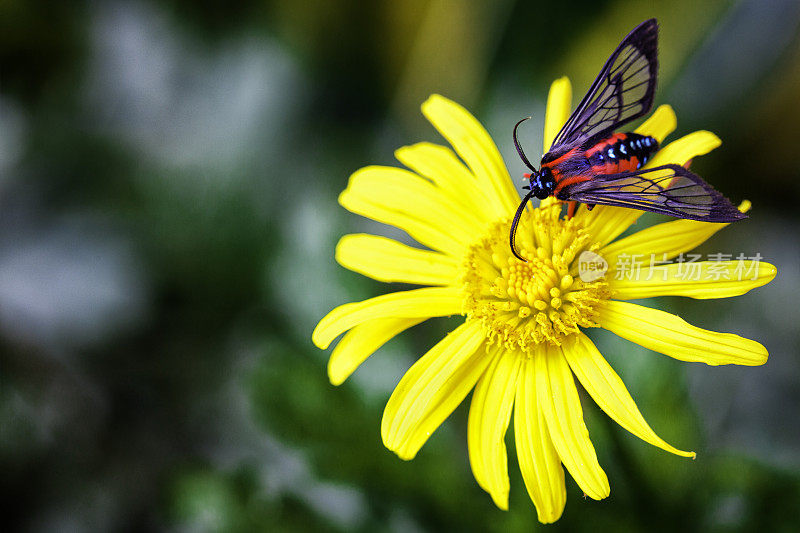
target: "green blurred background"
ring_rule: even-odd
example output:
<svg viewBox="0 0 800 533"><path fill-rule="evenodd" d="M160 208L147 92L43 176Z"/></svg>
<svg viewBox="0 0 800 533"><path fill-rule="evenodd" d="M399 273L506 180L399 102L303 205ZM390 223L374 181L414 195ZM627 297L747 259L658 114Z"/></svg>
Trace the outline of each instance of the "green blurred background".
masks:
<svg viewBox="0 0 800 533"><path fill-rule="evenodd" d="M404 288L371 282L334 264L332 251L340 234L362 231L398 236L399 232L348 213L335 203L351 172L366 164L393 164L393 149L422 140L442 141L419 113L419 103L435 91L466 105L490 130L516 179L524 170L511 145L511 126L524 115L542 123L544 100L552 78L570 75L577 101L618 41L639 22L656 15L661 23L659 103L671 103L679 116L678 136L703 127L723 137L722 148L695 162L694 168L735 201L753 200L751 218L719 233L699 251L763 256L780 270L773 284L725 302L665 299L647 303L678 313L699 326L742 334L766 344L771 358L764 367L713 367L678 362L597 331L593 337L621 375L648 421L668 442L699 452L696 462L672 456L634 438L585 401L586 421L613 490L605 502L586 501L570 477L565 515L551 530L583 531L612 530L792 531L800 529L800 370L798 204L800 200L800 4L796 0L515 2L263 0L232 3L220 0L52 1L0 0L0 490L3 531L529 531L539 526L517 468L510 437L511 511L498 511L471 477L466 454L466 406L459 408L410 464L382 448L379 431L382 408L403 372L456 322L436 319L390 342L338 389L327 384L326 353L313 347L309 336L318 319L338 304ZM541 127L530 125L522 133L531 158L539 157Z"/></svg>

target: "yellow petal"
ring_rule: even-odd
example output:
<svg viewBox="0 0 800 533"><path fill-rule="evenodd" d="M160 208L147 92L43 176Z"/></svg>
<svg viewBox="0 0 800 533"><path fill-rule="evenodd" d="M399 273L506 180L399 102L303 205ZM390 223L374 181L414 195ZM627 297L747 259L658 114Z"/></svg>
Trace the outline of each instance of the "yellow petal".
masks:
<svg viewBox="0 0 800 533"><path fill-rule="evenodd" d="M661 148L647 164L644 168L651 168L666 164L674 164L683 165L692 159L699 156L704 155L721 145L721 140L712 132L701 130L686 135Z"/></svg>
<svg viewBox="0 0 800 533"><path fill-rule="evenodd" d="M355 197L346 189L339 197L339 203L344 207L352 212L366 216L374 220L397 227L405 231L418 242L432 249L443 252L455 257L460 257L464 250L464 244L452 238L447 231L439 227L435 227L404 212L396 211L382 206L372 205L361 197Z"/></svg>
<svg viewBox="0 0 800 533"><path fill-rule="evenodd" d="M658 265L659 257L653 254L653 265L650 256L644 259L644 264L639 272L629 269L625 272L619 269L606 277L614 291L614 298L622 300L647 298L657 296L684 296L698 299L721 298L741 295L752 289L769 283L775 276L777 271L775 267L768 263L749 260L733 261L701 261Z"/></svg>
<svg viewBox="0 0 800 533"><path fill-rule="evenodd" d="M436 252L414 248L384 237L365 234L353 234L343 236L336 247L336 260L344 267L383 282L399 282L429 285L446 285L455 283L459 277L458 262L450 256Z"/></svg>
<svg viewBox="0 0 800 533"><path fill-rule="evenodd" d="M515 352L501 349L479 381L472 398L468 421L468 440L469 458L473 473L480 486L490 494L494 502L500 509L508 510L509 483L506 448L504 438L509 424L516 391L517 379L522 358Z"/></svg>
<svg viewBox="0 0 800 533"><path fill-rule="evenodd" d="M560 347L545 345L534 355L535 365L537 398L544 415L553 444L564 465L587 496L596 499L602 499L610 495L610 488L606 474L600 466L583 419L581 405L571 372Z"/></svg>
<svg viewBox="0 0 800 533"><path fill-rule="evenodd" d="M711 365L734 364L754 366L765 363L768 356L767 350L761 344L734 334L715 332L699 328L689 324L676 315L627 302L608 301L600 304L595 308L599 311L597 320L601 327L605 328L622 337L647 348L683 361L702 362Z"/></svg>
<svg viewBox="0 0 800 533"><path fill-rule="evenodd" d="M738 207L739 211L743 213L746 213L751 209L752 205L750 201L748 200L743 200Z"/></svg>
<svg viewBox="0 0 800 533"><path fill-rule="evenodd" d="M392 442L393 449L399 457L408 460L413 458L432 434L463 400L472 389L485 370L492 358L486 351L485 346L481 346L468 358L459 364L449 377L418 412L413 413L411 417L407 417L408 427L404 432L398 434L397 440Z"/></svg>
<svg viewBox="0 0 800 533"><path fill-rule="evenodd" d="M625 257L629 258L636 255L650 259L651 254L659 260L663 260L666 253L666 259L671 259L682 253L692 250L704 242L718 231L726 227L728 223L712 223L681 219L655 225L634 233L610 244L601 249L598 253L602 256L612 265L624 262Z"/></svg>
<svg viewBox="0 0 800 533"><path fill-rule="evenodd" d="M600 407L614 420L624 428L643 440L651 444L674 454L693 458L697 454L676 449L657 436L644 419L621 379L603 357L588 337L581 333L573 336L566 343L563 351L570 367L586 390Z"/></svg>
<svg viewBox="0 0 800 533"><path fill-rule="evenodd" d="M445 193L449 195L475 216L480 217L483 222L489 223L494 221L493 213L487 206L484 193L480 188L475 178L471 173L450 149L432 143L423 142L408 146L402 147L395 151L396 158L402 163L419 174L429 179Z"/></svg>
<svg viewBox="0 0 800 533"><path fill-rule="evenodd" d="M568 77L564 76L554 81L551 85L548 96L545 115L543 141L543 153L547 153L550 149L556 137L570 116L571 108L572 90L571 83ZM559 201L552 196L540 201L540 207L547 207Z"/></svg>
<svg viewBox="0 0 800 533"><path fill-rule="evenodd" d="M586 211L587 228L594 240L602 245L609 243L634 224L643 213L643 211L619 207L598 205L591 211ZM585 209L585 206L581 206L581 210Z"/></svg>
<svg viewBox="0 0 800 533"><path fill-rule="evenodd" d="M338 386L345 381L354 370L380 347L401 332L423 321L424 317L416 317L412 318L381 318L367 321L354 327L344 335L332 352L328 364L328 375L331 383Z"/></svg>
<svg viewBox="0 0 800 533"><path fill-rule="evenodd" d="M682 165L695 157L705 154L719 146L721 142L717 136L707 131L697 131L683 137L660 149L644 168L651 168L668 163ZM590 221L589 230L595 237L595 241L605 245L617 237L634 224L643 213L641 210L618 207L598 206L586 216ZM713 226L722 226L720 223Z"/></svg>
<svg viewBox="0 0 800 533"><path fill-rule="evenodd" d="M436 128L450 143L475 176L479 187L484 191L486 204L492 209L493 218L498 218L514 212L521 199L514 188L503 160L494 142L484 128L471 114L458 104L439 95L432 95L422 106L423 113Z"/></svg>
<svg viewBox="0 0 800 533"><path fill-rule="evenodd" d="M539 521L543 523L552 523L558 520L562 514L566 501L566 493L564 473L558 454L551 440L543 413L539 406L537 396L535 366L533 360L526 358L522 362L514 409L514 432L519 465L528 493L536 508Z"/></svg>
<svg viewBox="0 0 800 533"><path fill-rule="evenodd" d="M468 320L435 345L408 370L392 394L385 408L381 426L381 434L384 445L407 461L414 456L430 435L471 389L480 374L482 361L473 357L476 353L485 354L480 348L484 345L485 338L479 321Z"/></svg>
<svg viewBox="0 0 800 533"><path fill-rule="evenodd" d="M315 345L325 350L336 337L355 326L370 320L380 318L426 318L438 316L447 316L461 313L463 296L461 288L443 287L433 287L392 293L372 298L361 302L344 304L334 309L319 321L312 335L312 339Z"/></svg>
<svg viewBox="0 0 800 533"><path fill-rule="evenodd" d="M638 134L651 136L657 139L661 145L665 138L677 128L677 118L671 106L667 105L660 105L650 117L634 131Z"/></svg>
<svg viewBox="0 0 800 533"><path fill-rule="evenodd" d="M570 81L568 77L564 76L554 81L551 85L548 96L546 108L543 143L543 153L547 153L550 149L557 135L566 122L570 115L571 108L572 90Z"/></svg>
<svg viewBox="0 0 800 533"><path fill-rule="evenodd" d="M420 225L437 235L437 239L430 246L457 255L463 252L464 247L472 243L476 235L484 229L470 214L426 180L404 169L389 167L372 166L360 169L351 176L347 189L341 194L339 200L342 205L349 210L376 220L394 225L405 230L417 238L412 232ZM420 238L427 238L427 234L423 233Z"/></svg>

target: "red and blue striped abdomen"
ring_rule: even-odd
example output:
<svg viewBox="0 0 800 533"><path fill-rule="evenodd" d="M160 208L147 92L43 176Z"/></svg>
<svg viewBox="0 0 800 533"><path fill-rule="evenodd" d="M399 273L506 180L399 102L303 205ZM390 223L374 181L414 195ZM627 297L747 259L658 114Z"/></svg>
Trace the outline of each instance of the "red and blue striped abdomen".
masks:
<svg viewBox="0 0 800 533"><path fill-rule="evenodd" d="M658 143L655 138L634 133L617 133L601 141L585 151L583 155L587 160L594 174L615 174L620 172L633 171L642 167L659 148Z"/></svg>
<svg viewBox="0 0 800 533"><path fill-rule="evenodd" d="M542 167L549 167L557 183L556 187L552 194L557 197L564 187L589 180L596 175L617 173L637 170L643 166L659 148L658 141L654 137L631 133L617 133L599 141L584 151L574 148L555 158L550 154L546 155L542 161Z"/></svg>

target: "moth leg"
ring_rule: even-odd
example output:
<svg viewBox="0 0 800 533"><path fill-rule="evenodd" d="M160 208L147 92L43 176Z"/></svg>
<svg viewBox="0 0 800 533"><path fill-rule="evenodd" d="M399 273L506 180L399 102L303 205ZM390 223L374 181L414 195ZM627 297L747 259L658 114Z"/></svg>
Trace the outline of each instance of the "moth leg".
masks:
<svg viewBox="0 0 800 533"><path fill-rule="evenodd" d="M567 218L570 219L573 217L576 211L578 205L578 201L568 201Z"/></svg>
<svg viewBox="0 0 800 533"><path fill-rule="evenodd" d="M692 163L693 159L690 159L684 163L683 167L687 170L689 170ZM665 188L668 188L672 186L675 182L675 181L678 177L679 176L674 176L669 182Z"/></svg>

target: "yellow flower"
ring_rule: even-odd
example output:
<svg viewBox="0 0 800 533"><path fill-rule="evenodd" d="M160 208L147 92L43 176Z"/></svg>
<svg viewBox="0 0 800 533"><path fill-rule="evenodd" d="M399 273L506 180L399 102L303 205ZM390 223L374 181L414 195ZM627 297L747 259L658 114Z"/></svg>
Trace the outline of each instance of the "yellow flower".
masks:
<svg viewBox="0 0 800 533"><path fill-rule="evenodd" d="M563 464L587 496L598 500L609 496L609 482L597 459L585 425L573 373L600 407L623 427L652 445L687 458L696 454L674 448L656 435L645 421L623 383L581 328L603 327L635 343L680 360L719 364L761 365L767 360L767 350L760 344L733 334L712 332L690 325L675 315L625 301L664 294L713 299L738 295L769 282L777 272L771 264L738 261L693 263L700 273L722 270L723 275L686 277L679 272L680 265L642 265L639 277L617 276L618 260L601 279L583 281L579 274L579 254L590 251L604 258L642 254L663 260L692 249L726 225L684 220L665 222L617 240L642 213L636 210L599 206L589 212L583 205L572 219L562 219L560 203L549 200L523 214L516 243L527 264L512 257L508 238L511 219L520 200L494 142L475 118L455 103L435 94L422 105L422 112L455 149L424 142L398 149L395 157L409 169L372 166L356 171L338 201L348 210L404 230L428 249L414 248L380 236L361 234L343 236L337 247L336 260L345 267L380 281L419 284L428 287L392 293L338 307L318 322L312 341L323 350L343 332L327 366L331 383L340 385L364 360L395 335L431 317L465 314L465 321L419 359L406 373L387 402L381 426L382 442L404 460L413 458L428 438L474 387L468 421L469 460L476 480L500 508L507 509L509 489L505 435L513 413L517 454L524 481L541 522L555 522L562 514L566 497ZM663 147L648 165L682 164L715 148L721 142L713 133L700 130ZM570 82L564 77L551 86L545 121L545 151L569 115ZM677 125L670 106L662 106L636 131L663 140ZM739 280L733 274L735 269L757 267L757 275Z"/></svg>

